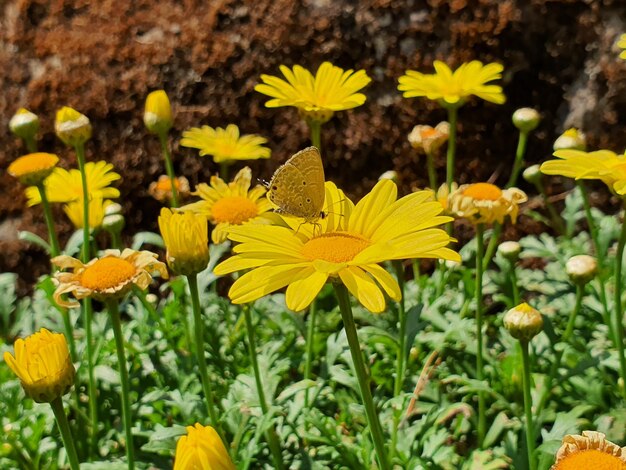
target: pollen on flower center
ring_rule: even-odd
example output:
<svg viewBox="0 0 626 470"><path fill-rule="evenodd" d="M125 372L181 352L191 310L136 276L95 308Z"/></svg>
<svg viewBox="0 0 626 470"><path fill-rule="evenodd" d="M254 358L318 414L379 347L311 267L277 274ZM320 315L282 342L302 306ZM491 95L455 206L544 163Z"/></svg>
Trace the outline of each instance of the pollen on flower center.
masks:
<svg viewBox="0 0 626 470"><path fill-rule="evenodd" d="M626 463L618 457L599 450L591 449L577 451L567 456L556 465L555 470L580 470L584 469L605 470L626 470Z"/></svg>
<svg viewBox="0 0 626 470"><path fill-rule="evenodd" d="M463 195L479 200L489 200L494 201L499 199L502 195L502 190L496 186L492 184L488 183L476 183L469 186L463 193Z"/></svg>
<svg viewBox="0 0 626 470"><path fill-rule="evenodd" d="M171 179L168 177L164 178L157 181L156 186L157 189L165 191L171 191L172 188ZM174 180L174 185L176 189L180 189L180 184L179 180L176 177Z"/></svg>
<svg viewBox="0 0 626 470"><path fill-rule="evenodd" d="M232 196L230 197L225 197L215 202L212 208L212 215L215 224L222 223L229 223L235 225L239 225L257 216L258 214L258 208L255 202L243 196Z"/></svg>
<svg viewBox="0 0 626 470"><path fill-rule="evenodd" d="M135 266L128 261L114 257L106 257L96 261L94 264L86 268L81 277L81 283L83 286L93 290L102 290L115 287L131 280L137 271Z"/></svg>
<svg viewBox="0 0 626 470"><path fill-rule="evenodd" d="M302 254L309 260L315 260L317 259L335 263L339 263L351 261L362 251L370 245L369 241L357 235L344 232L335 232L321 235L310 240L305 244L302 250Z"/></svg>

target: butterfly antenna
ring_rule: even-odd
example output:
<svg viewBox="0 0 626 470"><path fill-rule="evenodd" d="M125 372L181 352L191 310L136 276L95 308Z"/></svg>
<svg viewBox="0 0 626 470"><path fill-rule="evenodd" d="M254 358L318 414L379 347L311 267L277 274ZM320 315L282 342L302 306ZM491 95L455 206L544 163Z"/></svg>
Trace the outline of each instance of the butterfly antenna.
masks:
<svg viewBox="0 0 626 470"><path fill-rule="evenodd" d="M257 178L257 182L259 183L267 189L268 187L269 189L269 181L265 180L266 179Z"/></svg>

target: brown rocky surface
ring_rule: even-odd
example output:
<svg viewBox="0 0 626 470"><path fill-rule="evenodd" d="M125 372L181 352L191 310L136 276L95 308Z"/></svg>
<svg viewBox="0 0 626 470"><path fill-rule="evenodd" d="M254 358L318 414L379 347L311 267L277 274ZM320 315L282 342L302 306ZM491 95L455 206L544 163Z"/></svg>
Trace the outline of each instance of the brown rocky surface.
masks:
<svg viewBox="0 0 626 470"><path fill-rule="evenodd" d="M142 124L143 101L150 90L165 88L177 114L172 140L176 171L195 183L206 180L218 169L209 158L199 158L194 151L177 146L181 133L189 126L238 124L242 132L266 135L274 154L271 161L251 164L256 176L267 179L277 164L308 143L308 131L293 108L265 109L265 97L252 90L261 73L278 74L279 64L299 64L314 70L325 59L345 68L365 69L374 80L365 90L369 100L359 109L339 113L322 129L326 175L356 198L369 189L382 172L393 168L400 172L402 191L427 183L423 160L418 160L405 138L415 123L438 123L446 115L436 104L423 99L403 99L396 89L398 77L408 68L431 72L434 59L441 59L455 67L468 60L499 61L505 65L503 84L508 100L503 107L475 100L461 108L457 168L460 182L483 180L496 176L503 184L510 168L517 138L509 117L516 108L530 105L541 111L544 120L530 141L528 161L539 162L549 155L552 141L565 127L580 126L587 134L591 148L605 147L621 152L626 146L626 62L617 58L616 37L625 30L626 4L623 0L436 0L302 1L280 0L235 1L223 0L133 0L6 0L0 3L0 88L0 271L18 271L26 286L48 269L43 252L16 239L17 229L46 235L40 207L26 209L23 188L4 171L10 162L25 150L8 132L8 120L20 105L41 116L40 149L58 153L65 167L75 166L74 156L55 138L52 127L55 110L68 104L91 118L95 135L87 146L87 160L106 159L124 176L119 186L127 219L127 234L142 229L155 230L159 204L148 196L146 187L164 171L157 138L146 133ZM62 243L71 229L58 207ZM522 217L522 232L542 228Z"/></svg>

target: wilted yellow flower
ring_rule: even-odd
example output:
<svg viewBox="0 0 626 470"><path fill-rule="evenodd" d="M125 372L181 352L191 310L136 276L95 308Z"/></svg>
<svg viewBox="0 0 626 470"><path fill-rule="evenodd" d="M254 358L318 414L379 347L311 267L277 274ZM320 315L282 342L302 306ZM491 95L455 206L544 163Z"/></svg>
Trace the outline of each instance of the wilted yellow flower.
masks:
<svg viewBox="0 0 626 470"><path fill-rule="evenodd" d="M523 303L507 311L503 319L503 325L513 337L521 341L529 341L543 330L543 319L539 311L538 311L526 303Z"/></svg>
<svg viewBox="0 0 626 470"><path fill-rule="evenodd" d="M186 426L187 434L181 437L177 442L175 459L174 470L235 470L235 466L230 458L224 445L215 429L210 426L203 426L197 423L193 426Z"/></svg>
<svg viewBox="0 0 626 470"><path fill-rule="evenodd" d="M106 250L101 258L94 258L85 265L79 260L69 256L63 255L53 258L51 262L62 270L71 268L72 272L58 272L54 275L58 285L54 293L54 299L59 305L69 307L78 307L79 303L62 299L63 294L70 293L78 300L89 297L102 301L113 298L119 298L124 295L135 285L145 291L152 279L153 274L157 273L166 280L168 276L165 264L157 260L157 254L147 251L137 251L130 249L125 249L121 252L117 250Z"/></svg>
<svg viewBox="0 0 626 470"><path fill-rule="evenodd" d="M89 227L92 229L98 228L102 225L105 214L105 209L112 202L109 200L104 200L98 197L93 197L89 202ZM66 203L63 208L66 214L76 229L83 228L84 224L83 217L83 203L82 199Z"/></svg>
<svg viewBox="0 0 626 470"><path fill-rule="evenodd" d="M556 139L553 145L553 151L570 149L575 150L580 150L584 151L586 148L586 135L579 130L575 128L571 128L567 130Z"/></svg>
<svg viewBox="0 0 626 470"><path fill-rule="evenodd" d="M39 403L49 403L67 393L74 383L75 369L71 360L65 336L57 333L52 333L44 328L24 339L17 339L14 345L15 357L8 352L4 352L4 359L7 364L18 377L27 396Z"/></svg>
<svg viewBox="0 0 626 470"><path fill-rule="evenodd" d="M257 185L250 190L251 180L251 169L246 167L239 171L231 183L226 184L219 176L211 176L210 185L203 183L196 186L196 191L192 194L202 197L201 201L182 206L181 211L192 211L204 215L215 226L211 234L213 243L220 243L226 240L226 235L229 227L251 223L264 223L263 215L271 210L272 206L265 196L266 191L263 186Z"/></svg>
<svg viewBox="0 0 626 470"><path fill-rule="evenodd" d="M397 200L397 186L390 180L381 180L356 206L331 182L327 182L324 209L328 216L314 224L302 224L300 219L287 217L283 220L290 226L265 225L234 227L229 230L228 237L237 244L233 249L235 255L218 265L214 272L219 275L246 270L232 285L228 295L235 304L247 303L286 287L286 304L291 310L300 311L308 307L329 279L343 283L365 308L376 314L384 311L386 303L384 292L395 301L401 299L401 291L396 281L380 264L386 261L413 258L434 258L460 260L460 256L447 247L452 238L437 226L452 220L439 215L442 209L439 204L428 200L431 194L426 191L416 192Z"/></svg>
<svg viewBox="0 0 626 470"><path fill-rule="evenodd" d="M168 132L171 128L173 124L173 120L170 102L165 90L157 90L150 93L146 98L144 115L143 117L145 125L149 132L156 134L163 134Z"/></svg>
<svg viewBox="0 0 626 470"><path fill-rule="evenodd" d="M487 83L502 78L503 65L496 63L492 63L485 65L479 61L473 61L463 64L454 72L444 63L440 61L434 61L435 74L424 74L411 70L407 70L405 75L400 77L398 89L403 92L404 98L419 97L425 97L431 100L437 100L444 106L458 107L465 103L470 96L474 95L487 101L502 105L506 99L500 86Z"/></svg>
<svg viewBox="0 0 626 470"><path fill-rule="evenodd" d="M151 182L148 189L148 193L155 199L161 202L166 202L170 200L172 196L172 187L170 178L166 175L160 175L158 181ZM188 196L190 192L190 188L188 180L184 176L174 177L174 185L180 198L184 198Z"/></svg>
<svg viewBox="0 0 626 470"><path fill-rule="evenodd" d="M235 124L230 124L224 129L218 127L214 129L208 125L201 128L192 128L184 132L181 142L181 146L198 149L200 156L211 155L215 163L219 163L240 160L252 160L269 158L271 154L270 149L262 145L268 142L266 138L253 134L240 136L239 128Z"/></svg>
<svg viewBox="0 0 626 470"><path fill-rule="evenodd" d="M69 146L74 146L83 144L91 138L92 134L92 127L88 118L74 109L69 107L63 107L57 111L55 123L55 131L58 138Z"/></svg>
<svg viewBox="0 0 626 470"><path fill-rule="evenodd" d="M175 212L166 208L162 208L158 221L160 231L167 251L166 256L168 265L174 273L184 275L191 275L199 273L207 267L209 260L208 235L208 223L205 215L188 212Z"/></svg>
<svg viewBox="0 0 626 470"><path fill-rule="evenodd" d="M626 33L621 35L617 44L619 48L623 49L620 54L619 57L622 59L626 60Z"/></svg>
<svg viewBox="0 0 626 470"><path fill-rule="evenodd" d="M416 149L423 149L425 153L431 155L435 153L441 145L447 141L449 136L450 127L449 123L444 121L440 123L435 127L424 125L419 125L415 126L409 135L408 139L412 147Z"/></svg>
<svg viewBox="0 0 626 470"><path fill-rule="evenodd" d="M9 121L9 128L15 135L25 140L34 139L39 129L40 123L38 116L25 108L20 108Z"/></svg>
<svg viewBox="0 0 626 470"><path fill-rule="evenodd" d="M261 75L262 84L255 85L255 90L273 98L264 104L269 108L288 106L296 107L304 118L322 123L327 121L332 117L334 112L358 107L366 101L366 95L357 92L372 81L363 69L355 72L351 69L345 71L329 62L325 62L320 65L315 75L299 65L295 65L292 70L281 64L280 69L287 81L272 75Z"/></svg>
<svg viewBox="0 0 626 470"><path fill-rule="evenodd" d="M563 439L562 444L557 452L555 462L550 470L586 470L590 469L601 470L626 470L626 448L621 448L617 445L607 440L605 434L595 431L583 431L581 435L566 435Z"/></svg>
<svg viewBox="0 0 626 470"><path fill-rule="evenodd" d="M475 224L484 223L489 224L495 221L503 223L505 217L509 216L514 224L518 215L519 205L527 200L526 194L518 188L501 189L490 183L463 184L449 196L449 203L450 211L458 217L465 218Z"/></svg>
<svg viewBox="0 0 626 470"><path fill-rule="evenodd" d="M19 179L22 184L33 186L41 184L53 171L59 160L57 156L53 154L37 152L25 155L18 158L11 163L7 170L9 174Z"/></svg>
<svg viewBox="0 0 626 470"><path fill-rule="evenodd" d="M82 199L83 193L81 175L78 169L67 170L56 167L52 173L44 182L44 187L47 195L50 202L68 203ZM108 186L114 181L120 179L120 175L112 171L114 166L104 161L97 162L86 162L85 169L89 191L92 198L110 199L119 197L119 190ZM26 189L26 195L28 199L28 206L32 206L41 203L41 198L37 187L30 187Z"/></svg>

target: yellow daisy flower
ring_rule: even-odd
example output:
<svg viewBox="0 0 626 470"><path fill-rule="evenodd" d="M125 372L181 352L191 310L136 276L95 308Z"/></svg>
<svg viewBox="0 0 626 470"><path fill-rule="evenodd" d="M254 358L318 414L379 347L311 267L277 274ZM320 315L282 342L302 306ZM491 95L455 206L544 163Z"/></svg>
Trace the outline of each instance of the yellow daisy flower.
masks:
<svg viewBox="0 0 626 470"><path fill-rule="evenodd" d="M234 227L229 230L229 239L240 244L233 247L234 256L215 267L215 274L223 275L237 271L250 270L236 280L229 291L229 296L234 304L248 303L286 286L286 302L289 309L296 311L304 310L313 301L329 278L334 282L342 282L364 307L376 314L384 311L386 302L383 291L394 300L401 299L401 292L396 280L379 264L389 260L412 258L438 258L460 261L459 254L446 247L452 239L446 232L436 227L452 219L440 215L442 208L437 202L428 201L430 193L425 191L417 192L397 200L397 186L390 180L381 180L356 206L331 182L326 182L326 195L325 210L329 215L315 224L302 224L300 219L284 218L289 227L268 225Z"/></svg>
<svg viewBox="0 0 626 470"><path fill-rule="evenodd" d="M405 75L400 77L398 89L403 92L404 98L419 97L425 97L431 100L438 100L445 106L460 106L465 103L470 96L474 95L487 101L498 104L503 104L506 100L501 86L487 83L502 78L503 65L496 63L490 63L485 65L481 62L476 60L463 64L453 72L446 64L440 61L434 61L435 74L425 74L412 70L407 70Z"/></svg>
<svg viewBox="0 0 626 470"><path fill-rule="evenodd" d="M45 180L44 185L49 201L54 202L67 203L81 199L83 194L81 175L78 169L67 170L60 168L55 168L52 174ZM120 194L118 189L108 186L114 181L120 179L120 175L112 171L113 165L104 161L97 162L87 162L85 165L85 170L87 177L87 183L91 197L104 199L117 198ZM26 189L26 195L28 199L28 206L33 206L41 203L40 193L36 187L30 187Z"/></svg>
<svg viewBox="0 0 626 470"><path fill-rule="evenodd" d="M167 202L171 199L172 195L171 180L167 175L161 175L158 180L150 183L148 190L148 192L153 198L162 203ZM183 199L189 195L190 191L190 186L188 180L184 176L174 177L174 185L177 191L179 198Z"/></svg>
<svg viewBox="0 0 626 470"><path fill-rule="evenodd" d="M58 285L54 293L54 299L59 305L69 307L78 307L80 303L64 300L63 294L70 293L78 300L88 297L101 301L113 298L119 298L123 296L135 285L144 291L151 282L153 273L157 273L166 280L168 276L165 264L157 260L157 254L147 251L137 251L130 249L124 249L124 251L114 250L106 250L100 258L93 259L86 264L75 258L64 255L58 256L52 259L52 263L62 269L71 269L71 272L55 272L55 279Z"/></svg>
<svg viewBox="0 0 626 470"><path fill-rule="evenodd" d="M563 439L562 444L557 452L555 461L550 470L581 470L585 469L606 470L626 470L626 448L621 448L617 445L607 440L605 434L595 431L583 431L581 435L566 435Z"/></svg>
<svg viewBox="0 0 626 470"><path fill-rule="evenodd" d="M265 196L266 191L263 186L257 185L250 190L251 180L251 168L245 167L237 173L233 181L227 184L218 176L211 177L210 185L203 183L196 186L196 191L192 194L202 197L200 201L183 206L180 210L187 210L205 215L214 227L211 235L213 243L221 243L226 240L227 232L231 227L251 223L264 223L266 215L273 208Z"/></svg>
<svg viewBox="0 0 626 470"><path fill-rule="evenodd" d="M431 195L432 200L438 202L441 206L443 210L443 215L452 215L450 211L449 196L453 193L458 189L458 183L453 182L450 189L446 183L440 185L436 192L435 190L428 188L423 191L428 191Z"/></svg>
<svg viewBox="0 0 626 470"><path fill-rule="evenodd" d="M103 199L99 197L94 197L89 202L89 227L93 229L101 227L106 214L105 209L112 204L112 201ZM63 207L64 211L76 229L83 228L83 201L81 199L67 203Z"/></svg>
<svg viewBox="0 0 626 470"><path fill-rule="evenodd" d="M158 219L159 228L167 250L166 257L168 265L176 274L189 275L196 274L205 269L209 263L208 229L207 218L203 215L191 212L174 212L168 208L163 208Z"/></svg>
<svg viewBox="0 0 626 470"><path fill-rule="evenodd" d="M272 150L262 145L267 143L267 139L253 134L240 136L239 128L235 124L230 124L224 129L218 127L214 129L208 125L201 128L191 128L183 133L183 138L180 143L185 147L199 149L199 156L211 155L215 163L228 162L238 160L252 160L269 158Z"/></svg>
<svg viewBox="0 0 626 470"><path fill-rule="evenodd" d="M621 35L617 45L619 48L623 49L620 54L619 57L622 59L626 60L626 33Z"/></svg>
<svg viewBox="0 0 626 470"><path fill-rule="evenodd" d="M235 470L235 467L225 447L218 434L212 426L203 426L196 422L195 426L186 426L187 434L181 437L177 442L175 459L174 470L194 470L198 469L217 470Z"/></svg>
<svg viewBox="0 0 626 470"><path fill-rule="evenodd" d="M39 403L49 403L67 393L74 383L75 369L71 360L67 343L64 335L50 332L44 328L24 339L17 339L14 345L15 357L7 351L4 355L4 359L7 364L20 380L26 395Z"/></svg>
<svg viewBox="0 0 626 470"><path fill-rule="evenodd" d="M54 170L59 160L56 155L48 153L37 152L28 154L20 157L13 161L8 167L7 172L14 177L19 179L21 183L30 186L35 186L42 183ZM37 188L34 189L38 192Z"/></svg>
<svg viewBox="0 0 626 470"><path fill-rule="evenodd" d="M291 106L298 108L302 116L322 123L329 120L335 111L347 110L362 105L366 99L366 95L357 92L370 83L370 79L363 69L355 72L351 69L345 71L329 62L325 62L320 65L315 75L299 65L295 65L292 70L281 64L280 69L287 81L277 77L265 74L261 75L262 83L255 86L255 90L271 97L265 104L268 108Z"/></svg>
<svg viewBox="0 0 626 470"><path fill-rule="evenodd" d="M519 209L519 204L527 200L526 194L518 188L501 189L490 183L463 184L455 191L449 195L448 202L451 212L458 217L465 218L475 224L489 224L494 222L503 223L505 217L509 216L515 224Z"/></svg>

